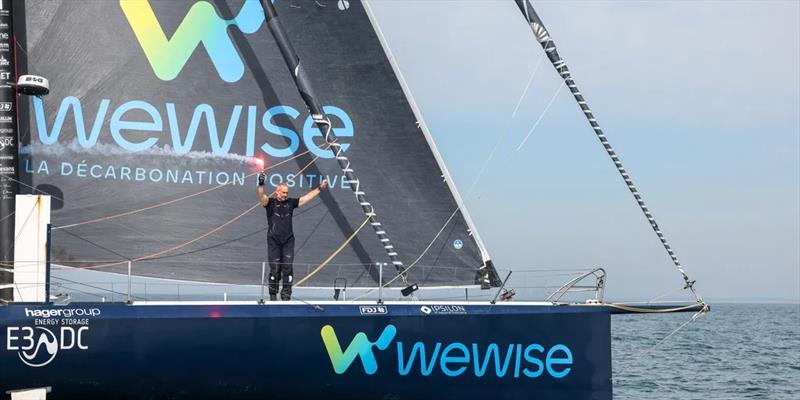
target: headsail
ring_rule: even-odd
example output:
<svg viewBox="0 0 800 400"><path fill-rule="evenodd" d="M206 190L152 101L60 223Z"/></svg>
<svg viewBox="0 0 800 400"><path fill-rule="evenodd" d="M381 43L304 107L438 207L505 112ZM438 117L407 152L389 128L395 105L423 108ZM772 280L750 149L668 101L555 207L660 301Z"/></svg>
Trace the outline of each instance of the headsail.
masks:
<svg viewBox="0 0 800 400"><path fill-rule="evenodd" d="M46 101L34 100L21 115L24 148L21 166L26 184L44 189L63 200L63 207L53 211L53 263L107 270L122 270L121 261L135 259L133 274L215 282L257 283L265 253L265 220L262 209L247 210L255 205L255 175L259 158L266 161L268 186L287 181L292 195L301 195L327 177L333 189L295 215L296 275L300 277L323 260L357 228L365 217L333 155L325 144L297 90L276 43L264 25L264 12L258 0L234 1L104 1L76 2L65 0L47 6L24 4L25 25L16 27L23 54L22 66L50 79L53 91ZM334 1L291 3L279 1L274 5L335 132L381 220L399 261L420 260L409 272L409 281L427 285L469 285L477 283L489 256L474 237L433 153L361 2L352 1L342 8ZM373 285L378 281L374 262L391 262L380 236L363 231L308 285L331 285L335 277L345 277L351 285Z"/></svg>

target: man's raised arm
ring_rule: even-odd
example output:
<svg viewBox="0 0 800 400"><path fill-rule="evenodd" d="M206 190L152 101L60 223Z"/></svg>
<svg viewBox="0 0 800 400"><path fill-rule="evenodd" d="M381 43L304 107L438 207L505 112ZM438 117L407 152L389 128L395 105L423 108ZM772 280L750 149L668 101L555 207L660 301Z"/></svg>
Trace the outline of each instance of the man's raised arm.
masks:
<svg viewBox="0 0 800 400"><path fill-rule="evenodd" d="M263 206L267 207L270 198L266 195L264 187L265 181L265 175L263 172L258 175L258 181L257 192L259 200Z"/></svg>
<svg viewBox="0 0 800 400"><path fill-rule="evenodd" d="M317 188L313 189L299 199L299 205L300 207L307 203L316 197L324 189L328 187L328 183L325 178Z"/></svg>

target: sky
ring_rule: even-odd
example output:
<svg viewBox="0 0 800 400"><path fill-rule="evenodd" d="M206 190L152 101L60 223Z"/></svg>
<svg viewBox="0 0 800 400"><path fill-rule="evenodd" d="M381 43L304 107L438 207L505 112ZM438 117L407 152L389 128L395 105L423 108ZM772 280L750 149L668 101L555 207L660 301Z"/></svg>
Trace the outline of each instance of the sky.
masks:
<svg viewBox="0 0 800 400"><path fill-rule="evenodd" d="M606 134L701 295L708 301L800 301L800 1L535 1L534 6L550 32L584 96ZM513 270L512 285L532 285L536 269L604 267L608 273L607 300L646 300L662 294L670 298L688 298L681 278L571 96L538 45L513 1L477 0L383 1L373 1L373 8L390 47L487 248L500 270ZM484 164L486 172L474 184Z"/></svg>

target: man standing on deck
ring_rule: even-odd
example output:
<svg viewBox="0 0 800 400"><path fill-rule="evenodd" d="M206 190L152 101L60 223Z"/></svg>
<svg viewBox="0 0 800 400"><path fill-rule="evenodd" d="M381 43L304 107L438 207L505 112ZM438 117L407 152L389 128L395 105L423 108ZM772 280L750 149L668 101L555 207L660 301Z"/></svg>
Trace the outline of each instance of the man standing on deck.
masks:
<svg viewBox="0 0 800 400"><path fill-rule="evenodd" d="M294 239L292 223L293 209L302 206L318 196L320 192L328 186L327 180L323 180L319 186L298 199L289 197L287 183L281 183L277 186L274 193L269 196L265 194L264 186L266 177L263 172L258 175L258 185L257 192L259 200L266 210L268 224L267 243L267 255L270 268L269 277L269 292L271 301L277 300L278 286L282 279L281 300L290 300L292 291Z"/></svg>

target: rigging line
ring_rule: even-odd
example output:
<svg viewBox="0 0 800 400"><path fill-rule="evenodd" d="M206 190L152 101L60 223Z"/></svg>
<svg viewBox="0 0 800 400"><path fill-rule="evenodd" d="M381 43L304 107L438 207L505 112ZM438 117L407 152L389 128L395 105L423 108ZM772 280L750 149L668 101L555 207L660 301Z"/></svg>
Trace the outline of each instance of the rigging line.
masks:
<svg viewBox="0 0 800 400"><path fill-rule="evenodd" d="M501 169L501 171L506 169L515 159L533 133L534 133L545 116L561 92L564 86L563 81L556 90L550 100L537 119L525 137L506 160ZM487 193L486 189L477 196L473 205L479 204L483 197Z"/></svg>
<svg viewBox="0 0 800 400"><path fill-rule="evenodd" d="M113 250L83 237L67 230L64 230L63 232L78 239L82 240L96 247L123 258L124 259L128 259L130 258Z"/></svg>
<svg viewBox="0 0 800 400"><path fill-rule="evenodd" d="M693 322L705 314L708 310L708 305L705 303L703 303L704 307L699 311L693 315L690 319L686 321L677 328L671 332L652 347L649 350L645 351L645 354L649 353L655 350L663 344L668 340L674 336L680 331L682 330L692 322Z"/></svg>
<svg viewBox="0 0 800 400"><path fill-rule="evenodd" d="M105 221L138 213L172 204L213 191L226 186L234 184L230 181L229 183L217 185L198 192L167 201L148 206L138 209L116 214L76 223L54 227L51 230L57 230L75 227ZM245 176L246 179L265 171L272 169L292 160L309 153L310 149L272 165L265 168L261 171L255 172ZM315 160L319 157L315 157Z"/></svg>
<svg viewBox="0 0 800 400"><path fill-rule="evenodd" d="M259 202L254 205L242 213L232 219L213 229L207 232L202 235L188 241L164 250L148 255L129 260L125 260L92 266L86 267L78 267L82 269L99 269L123 264L129 261L134 262L146 260L160 256L187 246L210 235L231 224L239 219L254 209L263 205ZM315 157L301 169L298 174L307 168L316 161L320 157Z"/></svg>
<svg viewBox="0 0 800 400"><path fill-rule="evenodd" d="M337 255L348 245L367 224L370 220L371 215L368 215L366 219L362 223L335 251L331 254L318 266L311 272L302 278L301 280L294 284L294 287L298 287L322 269Z"/></svg>
<svg viewBox="0 0 800 400"><path fill-rule="evenodd" d="M700 305L703 305L703 311L707 308L706 304L702 302L698 302L683 306L666 309L651 309L638 307L628 306L617 304L612 303L602 304L599 306L606 306L617 309L629 312L636 313L670 313L682 311L686 310L691 309ZM589 305L592 307L597 307L597 305Z"/></svg>
<svg viewBox="0 0 800 400"><path fill-rule="evenodd" d="M530 137L537 128L550 108L553 104L561 92L566 83L562 82L558 89L552 97L547 105L528 133L515 150L516 153L521 150L524 146Z"/></svg>
<svg viewBox="0 0 800 400"><path fill-rule="evenodd" d="M9 245L4 252L3 258L4 260L8 259L9 253L13 247L15 242L17 241L24 231L24 229L20 229L20 231L15 235L14 240L9 243ZM38 203L41 199L37 199L37 206L32 207L30 211L22 224L22 227L25 227L29 221L31 217L34 212L38 207Z"/></svg>
<svg viewBox="0 0 800 400"><path fill-rule="evenodd" d="M180 253L156 257L148 259L149 261L161 259L167 259L198 253L220 247L237 241L242 240L262 232L266 231L267 228L262 228L238 237L220 242L213 245L193 250ZM318 207L321 203L316 203L316 204L302 210L293 216L297 217ZM296 261L294 264L299 265ZM218 264L221 262L214 262Z"/></svg>
<svg viewBox="0 0 800 400"><path fill-rule="evenodd" d="M500 137L494 146L488 157L484 162L481 169L469 187L464 197L469 196L477 185L478 182L487 169L488 165L493 159L502 140L511 132L508 126L515 115L526 94L531 83L544 57L540 56L539 60L525 88L505 129L506 134ZM413 262L400 273L383 285L385 287L397 280L398 277L405 277L405 273L417 263L430 249L441 234L456 215L460 209L457 207L425 249ZM509 159L507 159L506 165L512 161L516 153L523 147L525 143L538 126L541 121L552 105L563 87L563 82L557 90L527 135ZM359 296L355 300L362 298L374 292L378 288L374 288L369 291ZM484 191L476 198L476 205L486 192Z"/></svg>
<svg viewBox="0 0 800 400"><path fill-rule="evenodd" d="M52 279L54 279L66 282L73 284L103 291L108 292L113 294L117 294L125 296L128 293L119 292L112 289L109 289L81 282L76 281L61 277L55 276L51 276ZM85 294L88 294L100 297L98 294L94 294L89 292L84 292L73 288L69 290L79 291ZM132 295L131 297L143 299L142 297Z"/></svg>
<svg viewBox="0 0 800 400"><path fill-rule="evenodd" d="M4 221L5 219L9 218L14 215L15 215L16 211L12 211L12 212L1 218L0 217L0 222Z"/></svg>
<svg viewBox="0 0 800 400"><path fill-rule="evenodd" d="M628 189L634 197L639 207L678 271L684 280L685 284L684 289L689 289L697 302L702 302L702 298L694 287L695 281L690 279L678 258L649 209L644 202L643 198L601 128L583 95L579 90L564 59L560 56L555 44L540 18L527 0L515 0L531 29L536 39L540 44L555 69L569 89L584 115L590 124L596 136L615 165L618 172L623 179Z"/></svg>
<svg viewBox="0 0 800 400"><path fill-rule="evenodd" d="M544 58L544 54L540 54L534 69L531 74L523 92L518 101L512 113L511 118L512 119L514 118L526 95L531 85L533 80L537 73L541 65Z"/></svg>
<svg viewBox="0 0 800 400"><path fill-rule="evenodd" d="M208 236L213 234L238 220L261 205L261 202L255 204L240 214L224 223L201 235L178 245L144 256L129 260L125 260L109 263L86 267L76 267L80 269L93 270L115 266L124 264L128 262L136 262L151 259L187 246Z"/></svg>
<svg viewBox="0 0 800 400"><path fill-rule="evenodd" d="M503 139L511 132L510 127L511 122L515 117L518 110L526 96L529 89L539 69L544 57L544 54L540 55L523 91L519 98L510 118L508 121L504 130L505 134L500 136L494 145L489 155L483 163L478 173L465 193L464 198L466 198L471 194L486 171L488 166L493 159ZM458 206L456 208L424 250L420 254L408 267L385 284L385 287L392 283L400 276L404 276L407 271L419 262L430 249L441 234L453 219L460 209ZM359 298L372 293L368 292L359 297Z"/></svg>
<svg viewBox="0 0 800 400"><path fill-rule="evenodd" d="M61 197L56 196L37 188L27 184L23 182L9 176L3 176L3 179L8 179L13 181L24 186L33 190L52 197L63 202L64 202L64 199L60 198Z"/></svg>
<svg viewBox="0 0 800 400"><path fill-rule="evenodd" d="M520 97L511 116L502 132L504 133L499 136L492 149L489 155L482 164L481 168L466 192L464 196L465 199L471 194L486 171L489 165L494 158L499 147L502 142L511 132L510 125L523 101L532 82L538 71L544 57L541 54L521 96Z"/></svg>
<svg viewBox="0 0 800 400"><path fill-rule="evenodd" d="M384 284L379 282L382 287L387 287L394 282L399 278L405 274L418 263L429 250L433 245L438 238L458 212L460 210L457 206L454 211L425 249L421 253L408 267L406 267L402 274L398 274ZM366 292L356 297L354 301L358 300L375 292L378 288L372 288Z"/></svg>

